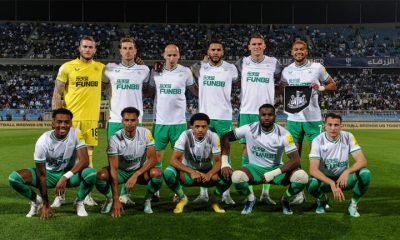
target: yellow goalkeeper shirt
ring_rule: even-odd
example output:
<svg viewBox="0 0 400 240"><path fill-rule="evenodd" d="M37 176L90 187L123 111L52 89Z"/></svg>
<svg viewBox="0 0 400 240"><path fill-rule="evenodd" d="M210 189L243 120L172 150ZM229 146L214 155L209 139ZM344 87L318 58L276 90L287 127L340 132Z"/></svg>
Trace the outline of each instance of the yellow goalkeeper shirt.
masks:
<svg viewBox="0 0 400 240"><path fill-rule="evenodd" d="M105 65L99 62L92 61L88 63L84 62L79 59L77 59L64 63L60 68L56 79L66 84L64 91L64 99L63 106L68 109L74 114L73 119L74 121L93 120L98 121L100 112L101 94L101 87L102 77Z"/></svg>

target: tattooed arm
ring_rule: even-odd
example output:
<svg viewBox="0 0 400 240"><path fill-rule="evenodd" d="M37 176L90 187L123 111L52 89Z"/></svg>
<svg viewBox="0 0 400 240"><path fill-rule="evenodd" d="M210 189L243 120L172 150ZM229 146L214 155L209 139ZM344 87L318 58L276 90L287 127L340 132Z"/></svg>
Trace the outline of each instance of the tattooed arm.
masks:
<svg viewBox="0 0 400 240"><path fill-rule="evenodd" d="M55 82L55 86L52 98L52 110L54 110L62 107L62 102L61 98L63 93L63 91L66 85L67 84L59 80L56 80Z"/></svg>

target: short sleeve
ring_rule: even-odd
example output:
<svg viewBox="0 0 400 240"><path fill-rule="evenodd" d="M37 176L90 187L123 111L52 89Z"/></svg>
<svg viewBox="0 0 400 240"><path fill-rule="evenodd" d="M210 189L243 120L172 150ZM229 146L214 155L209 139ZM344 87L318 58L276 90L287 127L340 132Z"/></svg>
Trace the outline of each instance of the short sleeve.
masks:
<svg viewBox="0 0 400 240"><path fill-rule="evenodd" d="M34 159L35 163L45 163L46 161L46 155L47 151L45 142L43 138L41 138L43 137L39 138L37 142L36 142L34 154Z"/></svg>
<svg viewBox="0 0 400 240"><path fill-rule="evenodd" d="M320 65L319 76L319 81L322 82L326 82L330 77L330 76L323 65Z"/></svg>
<svg viewBox="0 0 400 240"><path fill-rule="evenodd" d="M107 152L108 156L115 156L120 155L118 147L118 143L116 139L117 138L116 135L113 135L110 140L109 143Z"/></svg>
<svg viewBox="0 0 400 240"><path fill-rule="evenodd" d="M155 142L151 132L150 131L146 129L146 148L153 147L155 144Z"/></svg>
<svg viewBox="0 0 400 240"><path fill-rule="evenodd" d="M234 65L231 65L231 69L232 79L233 82L238 81L238 75L239 77L238 70Z"/></svg>
<svg viewBox="0 0 400 240"><path fill-rule="evenodd" d="M246 134L250 131L250 127L249 125L246 125L242 126L238 128L234 129L234 133L236 138L238 139L245 138Z"/></svg>
<svg viewBox="0 0 400 240"><path fill-rule="evenodd" d="M77 130L76 135L76 139L77 139L76 143L76 147L74 148L78 149L86 147L86 145L82 132L79 130Z"/></svg>
<svg viewBox="0 0 400 240"><path fill-rule="evenodd" d="M351 153L361 150L361 148L358 143L356 139L352 133L349 133L350 139L350 153Z"/></svg>
<svg viewBox="0 0 400 240"><path fill-rule="evenodd" d="M319 160L321 159L320 150L319 138L316 138L312 141L311 148L309 155L309 159L312 160Z"/></svg>
<svg viewBox="0 0 400 240"><path fill-rule="evenodd" d="M297 148L294 142L292 135L288 132L287 132L284 137L284 139L283 141L286 154L292 153L293 152L297 150Z"/></svg>
<svg viewBox="0 0 400 240"><path fill-rule="evenodd" d="M186 84L187 87L191 86L195 84L193 75L190 69L186 67L185 67L187 71L185 72L187 73Z"/></svg>
<svg viewBox="0 0 400 240"><path fill-rule="evenodd" d="M220 139L216 133L213 133L212 136L213 140L212 138L212 154L215 155L220 155L221 153L221 148Z"/></svg>
<svg viewBox="0 0 400 240"><path fill-rule="evenodd" d="M155 88L156 86L154 76L155 78L156 71L154 70L152 70L150 74L149 81L149 85Z"/></svg>
<svg viewBox="0 0 400 240"><path fill-rule="evenodd" d="M62 82L67 83L68 81L68 69L65 65L64 63L59 69L56 79Z"/></svg>
<svg viewBox="0 0 400 240"><path fill-rule="evenodd" d="M184 152L185 148L185 146L187 139L187 135L185 130L180 136L176 142L174 148L174 150L181 151L179 152Z"/></svg>

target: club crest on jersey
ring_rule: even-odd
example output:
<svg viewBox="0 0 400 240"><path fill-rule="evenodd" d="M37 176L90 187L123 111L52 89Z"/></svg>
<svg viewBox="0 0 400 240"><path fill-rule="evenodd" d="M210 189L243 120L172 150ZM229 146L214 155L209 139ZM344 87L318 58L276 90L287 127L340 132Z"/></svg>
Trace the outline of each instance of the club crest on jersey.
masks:
<svg viewBox="0 0 400 240"><path fill-rule="evenodd" d="M115 69L114 72L120 72L120 70L119 69Z"/></svg>
<svg viewBox="0 0 400 240"><path fill-rule="evenodd" d="M79 68L75 68L75 71L79 71L81 69Z"/></svg>
<svg viewBox="0 0 400 240"><path fill-rule="evenodd" d="M323 153L324 152L327 152L329 150L326 148L322 148Z"/></svg>
<svg viewBox="0 0 400 240"><path fill-rule="evenodd" d="M284 107L286 112L291 113L297 113L303 110L309 106L310 102L312 89L307 86L286 86L284 92Z"/></svg>
<svg viewBox="0 0 400 240"><path fill-rule="evenodd" d="M96 67L95 66L94 71L98 71L100 70Z"/></svg>

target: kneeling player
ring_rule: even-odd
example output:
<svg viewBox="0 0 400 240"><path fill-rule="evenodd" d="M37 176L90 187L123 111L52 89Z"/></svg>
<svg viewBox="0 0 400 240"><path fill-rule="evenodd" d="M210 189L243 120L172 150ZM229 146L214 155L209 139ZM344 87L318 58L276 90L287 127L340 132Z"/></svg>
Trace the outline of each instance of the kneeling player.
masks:
<svg viewBox="0 0 400 240"><path fill-rule="evenodd" d="M149 130L142 127L138 127L139 110L133 107L127 107L121 111L123 128L115 133L111 138L109 142L108 153L109 167L104 168L97 173L97 177L96 188L102 193L106 195L106 201L102 207L101 212L108 213L112 210L111 216L120 218L123 208L119 199L118 190L118 184L125 183L125 187L128 192L133 189L136 183L147 185L147 192L145 196L144 213L153 213L151 206L151 196L160 189L162 182L162 170L154 167L157 162L154 144L154 140Z"/></svg>
<svg viewBox="0 0 400 240"><path fill-rule="evenodd" d="M54 129L46 132L36 141L34 157L36 168L25 169L12 172L9 178L10 185L18 192L31 200L31 208L26 217L31 217L37 214L42 206L41 219L48 219L53 213L48 201L47 188L55 188L55 192L57 196L64 193L66 187L75 187L80 186L74 203L78 216L86 216L88 215L84 207L83 201L88 193L92 190L96 179L96 170L88 167L89 163L86 145L79 129L71 127L73 115L69 110L62 108L53 111L52 118L53 118L52 125ZM29 187L32 186L40 189L40 197ZM76 157L80 160L75 164Z"/></svg>
<svg viewBox="0 0 400 240"><path fill-rule="evenodd" d="M363 153L354 136L349 132L341 131L342 125L342 119L340 115L333 113L328 113L325 118L325 128L326 132L320 134L313 140L311 150L309 155L310 163L310 173L311 177L307 188L310 194L317 198L317 205L316 213L323 214L326 210L326 206L328 199L325 193L332 191L335 200L343 201L345 198L342 190L353 190L353 195L348 210L351 217L359 217L360 215L357 210L357 204L362 196L366 193L370 183L371 177L370 171L366 168L367 162ZM350 153L356 161L350 168L348 157Z"/></svg>
<svg viewBox="0 0 400 240"><path fill-rule="evenodd" d="M207 187L217 186L210 200L212 209L218 213L226 212L219 206L217 197L220 197L224 191L230 187L231 183L229 178L223 178L220 171L221 167L220 156L220 142L217 134L208 130L210 119L205 113L197 113L192 116L190 120L191 129L187 130L181 134L178 140L175 144L173 153L170 160L170 164L164 171L164 178L169 188L179 197L179 201L174 209L174 213L182 213L185 205L189 202L183 191L182 186L195 186ZM212 163L212 156L214 154L215 164Z"/></svg>
<svg viewBox="0 0 400 240"><path fill-rule="evenodd" d="M259 121L245 125L227 133L222 138L222 172L225 177L230 174L231 168L228 162L230 147L229 141L235 141L245 137L247 144L247 148L249 163L243 165L240 169L233 172L232 177L232 181L237 191L242 195L246 196L247 200L241 214L247 214L251 213L256 200L255 196L248 186L266 183L280 185L290 185L281 198L282 207L284 214L293 214L289 202L290 198L303 190L308 181L308 176L304 170L298 169L300 161L298 151L290 133L285 129L275 123L275 108L269 104L264 104L259 109ZM284 165L282 159L283 150L286 152L290 160Z"/></svg>

